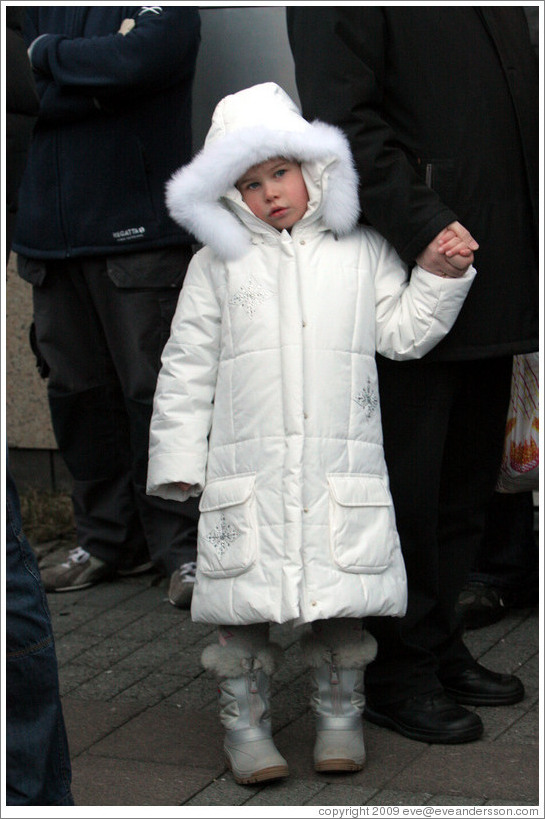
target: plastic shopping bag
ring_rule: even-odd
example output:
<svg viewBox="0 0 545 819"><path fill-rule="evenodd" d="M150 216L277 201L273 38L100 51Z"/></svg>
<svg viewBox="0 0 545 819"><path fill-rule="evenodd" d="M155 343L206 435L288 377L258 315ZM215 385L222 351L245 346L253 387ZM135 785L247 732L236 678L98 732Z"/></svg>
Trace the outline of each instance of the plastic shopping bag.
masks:
<svg viewBox="0 0 545 819"><path fill-rule="evenodd" d="M503 455L496 491L506 493L513 493L537 490L539 485L539 353L514 356L510 403L507 421Z"/></svg>

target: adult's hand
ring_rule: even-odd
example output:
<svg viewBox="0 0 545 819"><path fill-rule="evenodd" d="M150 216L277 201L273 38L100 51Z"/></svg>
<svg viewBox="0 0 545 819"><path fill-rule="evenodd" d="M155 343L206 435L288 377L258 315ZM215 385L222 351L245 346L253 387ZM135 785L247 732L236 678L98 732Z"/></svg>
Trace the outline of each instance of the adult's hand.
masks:
<svg viewBox="0 0 545 819"><path fill-rule="evenodd" d="M440 276L457 277L462 276L474 259L473 251L478 249L478 244L467 230L458 222L453 222L438 234L426 248L417 256L416 261L423 269Z"/></svg>

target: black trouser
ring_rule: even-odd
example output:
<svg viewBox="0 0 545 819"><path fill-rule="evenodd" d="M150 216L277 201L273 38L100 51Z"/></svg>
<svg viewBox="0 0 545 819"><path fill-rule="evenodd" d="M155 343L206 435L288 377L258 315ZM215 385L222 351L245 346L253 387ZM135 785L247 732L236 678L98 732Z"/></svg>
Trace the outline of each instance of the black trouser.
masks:
<svg viewBox="0 0 545 819"><path fill-rule="evenodd" d="M73 497L79 544L96 557L122 568L147 558L147 551L158 568L168 575L183 562L195 560L197 514L195 501L183 504L147 496L145 491L147 471L149 427L161 353L169 333L180 287L119 288L110 280L104 257L46 262L46 276L40 286L34 286L34 316L38 347L50 369L48 392L53 427L59 449L74 480Z"/></svg>
<svg viewBox="0 0 545 819"><path fill-rule="evenodd" d="M474 563L483 535L487 507L493 494L500 466L510 389L512 357L462 362L395 362L378 358L380 395L386 458L400 539L408 576L408 609L405 618L371 618L366 625L378 641L378 657L366 670L366 689L369 701L375 704L399 701L411 696L441 690L440 678L459 671L473 661L463 642L461 626L455 614L455 603Z"/></svg>

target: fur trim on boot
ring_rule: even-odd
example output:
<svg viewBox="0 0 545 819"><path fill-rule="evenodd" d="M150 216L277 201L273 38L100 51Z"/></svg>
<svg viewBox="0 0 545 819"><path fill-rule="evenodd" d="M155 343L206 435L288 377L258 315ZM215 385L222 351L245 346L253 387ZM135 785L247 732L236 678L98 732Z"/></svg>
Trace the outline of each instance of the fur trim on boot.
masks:
<svg viewBox="0 0 545 819"><path fill-rule="evenodd" d="M309 668L318 668L331 660L331 652L334 652L336 663L340 668L353 669L363 668L375 659L377 651L377 643L374 637L367 631L362 631L362 640L358 641L351 640L337 646L328 646L312 633L308 633L302 637L300 643L305 663Z"/></svg>
<svg viewBox="0 0 545 819"><path fill-rule="evenodd" d="M224 646L216 644L209 645L202 651L201 662L204 668L213 672L220 678L236 678L248 672L252 667L256 670L261 669L268 677L273 674L281 661L283 653L282 649L277 643L269 643L265 647L252 651L251 646L231 645Z"/></svg>

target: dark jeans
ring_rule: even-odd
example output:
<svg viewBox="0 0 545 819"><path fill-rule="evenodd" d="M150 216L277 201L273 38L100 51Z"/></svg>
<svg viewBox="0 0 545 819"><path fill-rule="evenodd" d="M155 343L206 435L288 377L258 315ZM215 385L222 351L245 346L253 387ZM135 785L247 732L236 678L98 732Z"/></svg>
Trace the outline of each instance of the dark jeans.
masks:
<svg viewBox="0 0 545 819"><path fill-rule="evenodd" d="M441 690L440 678L461 670L473 661L462 640L462 630L455 609L458 596L473 565L482 540L488 504L492 498L500 464L510 389L512 358L508 357L481 361L455 362L395 362L378 358L382 418L386 458L399 533L408 577L408 609L405 618L371 618L366 625L378 641L378 657L366 670L366 688L369 699L374 704L400 701L410 696Z"/></svg>
<svg viewBox="0 0 545 819"><path fill-rule="evenodd" d="M35 556L22 530L18 493L7 464L6 473L6 741L6 805L74 805L71 790L71 768L66 734L59 693L58 670L50 615Z"/></svg>
<svg viewBox="0 0 545 819"><path fill-rule="evenodd" d="M514 601L518 600L522 604L527 600L529 605L538 600L539 586L539 556L538 543L534 531L534 512L532 491L511 494L503 493L495 493L488 510L485 530L481 546L469 580L478 581L495 587L502 591L512 593Z"/></svg>
<svg viewBox="0 0 545 819"><path fill-rule="evenodd" d="M110 277L110 260L101 257L45 262L45 275L33 288L37 347L50 368L48 391L52 422L59 449L74 480L73 497L79 544L95 556L121 569L150 558L163 573L170 574L182 563L195 560L198 511L196 499L183 504L146 495L149 428L160 360L177 302L180 286L147 287L117 286ZM180 266L188 261L180 256Z"/></svg>

